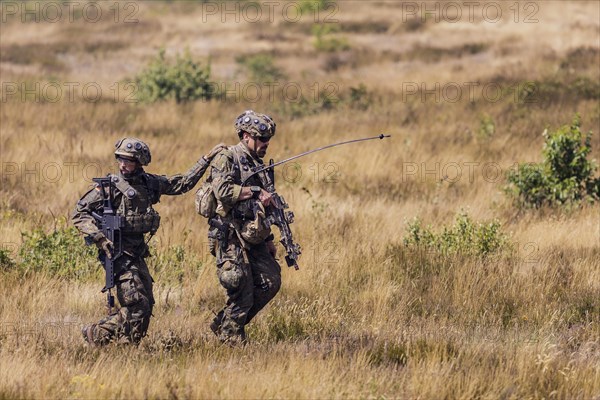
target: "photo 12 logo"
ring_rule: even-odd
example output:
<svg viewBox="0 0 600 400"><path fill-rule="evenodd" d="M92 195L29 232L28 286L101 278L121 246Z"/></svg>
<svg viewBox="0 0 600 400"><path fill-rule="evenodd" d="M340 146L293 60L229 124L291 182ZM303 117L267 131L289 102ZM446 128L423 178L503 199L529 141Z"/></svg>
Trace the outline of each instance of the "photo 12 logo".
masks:
<svg viewBox="0 0 600 400"><path fill-rule="evenodd" d="M96 82L65 82L61 81L43 82L39 81L29 82L5 81L0 84L0 102L5 103L9 102L36 103L56 103L61 102L76 103L80 102L89 103L95 103L103 101L127 103L139 103L140 87L134 82L115 82L108 85L101 85ZM340 86L334 82L296 82L292 81L248 82L225 81L223 82L209 82L207 91L211 96L200 100L205 101L214 99L218 101L239 103L244 102L256 103L260 101L294 103L308 103L317 104L323 101L336 102L340 93Z"/></svg>
<svg viewBox="0 0 600 400"><path fill-rule="evenodd" d="M48 162L44 163L36 162L11 162L9 161L0 163L0 176L3 181L6 180L17 181L21 183L46 183L55 184L60 182L65 183L72 183L76 181L81 181L90 183L94 177L105 176L108 172L107 167L97 163L70 162L66 161L60 162Z"/></svg>
<svg viewBox="0 0 600 400"><path fill-rule="evenodd" d="M34 321L21 320L17 321L0 321L0 337L12 338L16 341L38 340L42 340L50 342L58 342L67 338L71 338L80 335L81 323L74 321L52 321L42 322Z"/></svg>
<svg viewBox="0 0 600 400"><path fill-rule="evenodd" d="M540 10L540 6L538 2L529 1L525 2L514 1L512 2L494 2L466 1L462 2L448 1L439 2L424 1L422 2L402 2L401 8L402 12L402 22L407 22L415 19L419 19L423 22L430 20L437 23L441 22L454 23L463 22L476 23L482 21L486 23L499 23L503 18L512 20L515 23L538 23L537 15Z"/></svg>
<svg viewBox="0 0 600 400"><path fill-rule="evenodd" d="M0 1L0 21L3 23L18 21L24 23L28 22L43 23L56 23L65 22L72 23L82 21L86 23L95 23L102 20L109 21L116 23L138 23L139 3L134 1L127 1L123 2L119 1L84 2L76 1Z"/></svg>
<svg viewBox="0 0 600 400"><path fill-rule="evenodd" d="M252 1L203 1L201 5L202 19L203 24L209 21L218 21L222 23L232 22L239 23L243 22L248 23L256 23L263 22L272 23L279 19L289 23L299 22L304 19L317 23L337 23L340 21L335 17L339 11L339 6L337 2L333 1L287 1L283 2L279 1L264 1L260 2Z"/></svg>
<svg viewBox="0 0 600 400"><path fill-rule="evenodd" d="M517 104L536 103L540 100L538 91L538 87L535 82L504 83L490 82L402 82L402 102L417 101L424 103L432 102L437 104L444 103L458 103L462 101L474 102L481 99L489 103L494 103L507 99Z"/></svg>

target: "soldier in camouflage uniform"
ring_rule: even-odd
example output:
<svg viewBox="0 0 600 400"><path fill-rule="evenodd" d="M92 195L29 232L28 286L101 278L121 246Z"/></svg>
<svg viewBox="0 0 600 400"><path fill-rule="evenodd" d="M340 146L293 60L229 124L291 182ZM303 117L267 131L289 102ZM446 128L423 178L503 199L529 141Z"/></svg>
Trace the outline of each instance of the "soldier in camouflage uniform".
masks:
<svg viewBox="0 0 600 400"><path fill-rule="evenodd" d="M209 178L217 203L217 215L209 223L213 226L228 227L225 231L212 228L209 233L217 260L217 273L220 283L227 290L227 301L225 306L215 317L210 327L213 332L223 341L231 344L244 343L246 339L244 328L277 293L281 284L281 268L275 259L276 250L270 228L265 228L260 219L271 202L271 195L266 189L264 172L254 175L243 188L241 185L252 172L261 167L270 140L275 134L276 124L269 116L248 110L237 118L234 126L241 142L220 152L211 163L211 174Z"/></svg>
<svg viewBox="0 0 600 400"><path fill-rule="evenodd" d="M124 255L115 260L115 283L120 309L97 323L84 327L82 331L85 340L92 345L105 345L114 341L122 343L138 343L147 332L154 302L152 287L153 281L145 261L149 253L144 234L149 233L154 234L159 226L160 218L152 206L159 202L161 195L179 195L191 190L201 178L215 154L222 149L222 145L216 146L208 155L203 156L185 175L163 176L146 173L143 168L151 162L150 148L143 141L133 138L124 138L116 143L115 156L119 166L119 173L111 176L114 202L113 206L117 213L125 217L125 226L122 232L122 244ZM102 201L101 188L97 186L82 197L78 202L72 218L73 223L86 237L86 241L95 243L99 249L100 258L112 256L113 244L104 236L91 213L102 213Z"/></svg>

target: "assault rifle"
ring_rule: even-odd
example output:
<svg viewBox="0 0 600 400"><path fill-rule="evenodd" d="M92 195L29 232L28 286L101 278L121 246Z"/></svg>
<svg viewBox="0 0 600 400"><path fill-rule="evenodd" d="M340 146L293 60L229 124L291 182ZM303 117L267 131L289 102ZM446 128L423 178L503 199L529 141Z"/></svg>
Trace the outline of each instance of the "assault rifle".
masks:
<svg viewBox="0 0 600 400"><path fill-rule="evenodd" d="M301 249L299 245L294 242L290 226L294 221L294 215L292 211L284 211L290 207L282 197L276 193L274 183L274 169L271 167L266 174L266 190L272 195L270 209L270 213L268 210L266 221L268 225L275 225L279 228L281 236L281 242L287 253L285 257L288 268L293 266L296 270L300 270L297 261L301 253ZM273 160L270 160L270 166L274 165Z"/></svg>
<svg viewBox="0 0 600 400"><path fill-rule="evenodd" d="M374 137L350 140L332 144L314 149L286 159L275 163L271 159L269 164L256 170L243 181L241 186L243 187L251 177L266 170L266 189L272 196L272 203L267 212L267 224L271 224L275 225L279 228L281 235L280 241L286 250L286 260L288 267L293 267L297 270L299 269L297 261L301 253L301 249L299 245L294 242L290 226L294 221L294 215L292 211L284 211L290 207L283 198L276 193L274 183L274 167L304 156L329 148L346 144L370 140L388 138L392 136L381 134Z"/></svg>
<svg viewBox="0 0 600 400"><path fill-rule="evenodd" d="M112 256L104 255L103 261L105 272L105 285L101 292L107 292L107 302L109 315L111 313L115 303L111 290L115 285L115 261L123 255L121 230L125 224L124 217L116 214L116 210L112 207L113 199L112 181L110 177L92 179L98 184L103 201L102 215L92 212L92 216L99 222L101 231L107 239L113 243L113 249Z"/></svg>

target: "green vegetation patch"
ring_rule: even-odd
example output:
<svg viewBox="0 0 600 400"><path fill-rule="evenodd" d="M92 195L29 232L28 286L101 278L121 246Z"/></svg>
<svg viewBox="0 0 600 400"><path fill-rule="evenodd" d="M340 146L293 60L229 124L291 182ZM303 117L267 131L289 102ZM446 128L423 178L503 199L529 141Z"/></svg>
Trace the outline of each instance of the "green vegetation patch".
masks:
<svg viewBox="0 0 600 400"><path fill-rule="evenodd" d="M14 267L15 263L10 256L9 251L8 251L4 249L0 249L0 270L9 270Z"/></svg>
<svg viewBox="0 0 600 400"><path fill-rule="evenodd" d="M477 256L485 256L512 249L512 245L507 235L502 232L500 222L495 221L474 222L467 213L461 212L457 216L453 225L442 227L441 231L436 232L430 227L424 227L418 218L409 223L407 229L408 234L403 241L405 247L412 248L422 248L435 251L444 254L457 254Z"/></svg>
<svg viewBox="0 0 600 400"><path fill-rule="evenodd" d="M30 232L22 232L23 243L19 251L19 259L15 267L24 273L33 272L46 272L56 277L79 279L88 278L95 275L96 271L101 268L97 257L97 251L95 246L87 246L79 233L74 227L66 227L63 222L62 226L48 233L41 228L37 228Z"/></svg>
<svg viewBox="0 0 600 400"><path fill-rule="evenodd" d="M588 160L588 156L591 151L591 131L585 135L580 131L581 120L577 115L570 126L566 125L550 133L544 131L545 143L543 149L544 160L540 163L530 163L520 164L516 170L509 171L507 178L509 184L506 188L506 192L513 197L519 206L533 207L537 208L546 205L552 206L578 202L585 200L592 202L600 200L600 178L594 176L597 170L596 160Z"/></svg>
<svg viewBox="0 0 600 400"><path fill-rule="evenodd" d="M236 61L243 69L247 71L249 77L252 81L261 83L266 82L274 82L285 78L285 74L276 66L275 66L273 58L270 54L260 53L261 54L247 55L243 55L236 57Z"/></svg>
<svg viewBox="0 0 600 400"><path fill-rule="evenodd" d="M339 26L330 24L315 24L312 28L312 33L315 39L314 42L314 46L316 50L326 52L332 52L349 50L350 46L346 38L335 36L333 35L339 31Z"/></svg>
<svg viewBox="0 0 600 400"><path fill-rule="evenodd" d="M134 80L138 88L137 97L141 102L152 103L164 100L173 99L178 103L182 103L202 99L207 101L216 95L216 86L210 80L211 71L209 62L204 66L192 58L188 50L183 55L177 54L174 61L167 60L165 50L161 49L157 57L152 60L143 71L138 74Z"/></svg>

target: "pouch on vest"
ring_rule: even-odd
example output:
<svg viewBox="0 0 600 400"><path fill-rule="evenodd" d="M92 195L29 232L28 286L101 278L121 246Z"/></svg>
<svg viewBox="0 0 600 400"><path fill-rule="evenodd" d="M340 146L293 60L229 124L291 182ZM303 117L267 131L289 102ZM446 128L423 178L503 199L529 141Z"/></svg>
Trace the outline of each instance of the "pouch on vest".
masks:
<svg viewBox="0 0 600 400"><path fill-rule="evenodd" d="M139 213L128 212L125 216L125 223L122 229L124 232L143 233L150 233L154 234L158 229L160 225L160 216L154 209L150 208L143 214Z"/></svg>
<svg viewBox="0 0 600 400"><path fill-rule="evenodd" d="M258 244L263 242L271 233L270 226L266 222L266 215L264 207L260 202L255 202L257 203L254 215L254 219L245 220L242 224L240 234L245 241L251 244Z"/></svg>
<svg viewBox="0 0 600 400"><path fill-rule="evenodd" d="M202 184L202 185L196 192L195 197L195 201L196 209L197 213L201 215L206 218L213 218L216 214L217 204L217 200L212 189L211 182L207 181Z"/></svg>

